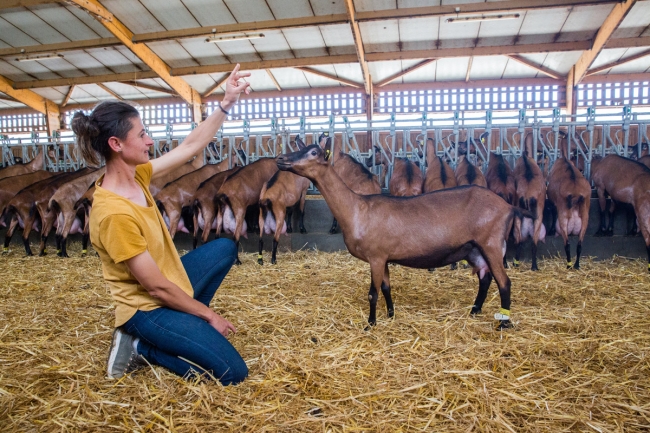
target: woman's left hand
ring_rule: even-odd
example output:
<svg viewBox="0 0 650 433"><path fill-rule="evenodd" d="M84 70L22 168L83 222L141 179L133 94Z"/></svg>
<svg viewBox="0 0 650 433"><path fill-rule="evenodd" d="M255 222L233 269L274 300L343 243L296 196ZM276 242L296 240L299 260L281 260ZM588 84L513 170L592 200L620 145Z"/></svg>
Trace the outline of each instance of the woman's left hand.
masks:
<svg viewBox="0 0 650 433"><path fill-rule="evenodd" d="M209 324L225 337L227 337L231 332L236 334L236 329L233 324L216 313L208 320Z"/></svg>
<svg viewBox="0 0 650 433"><path fill-rule="evenodd" d="M224 98L220 105L227 111L234 106L237 102L241 93L243 92L249 95L250 91L250 84L244 80L240 81L243 77L248 77L252 74L249 72L239 72L240 66L241 65L237 64L226 81L226 89Z"/></svg>

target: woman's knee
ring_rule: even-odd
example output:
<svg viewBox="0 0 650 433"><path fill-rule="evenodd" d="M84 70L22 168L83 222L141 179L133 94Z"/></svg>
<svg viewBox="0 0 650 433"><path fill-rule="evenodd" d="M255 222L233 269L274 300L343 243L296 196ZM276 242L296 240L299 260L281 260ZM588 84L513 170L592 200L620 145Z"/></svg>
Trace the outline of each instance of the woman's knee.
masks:
<svg viewBox="0 0 650 433"><path fill-rule="evenodd" d="M241 362L231 364L229 370L220 378L220 382L225 386L230 385L235 385L244 381L247 377L249 372L245 363L242 359Z"/></svg>

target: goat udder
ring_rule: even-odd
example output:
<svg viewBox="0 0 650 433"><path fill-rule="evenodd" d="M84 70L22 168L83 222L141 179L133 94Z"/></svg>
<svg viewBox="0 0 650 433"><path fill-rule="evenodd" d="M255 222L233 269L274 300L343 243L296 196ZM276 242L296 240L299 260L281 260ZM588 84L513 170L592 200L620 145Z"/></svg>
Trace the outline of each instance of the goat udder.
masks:
<svg viewBox="0 0 650 433"><path fill-rule="evenodd" d="M474 248L469 254L467 258L468 262L472 265L473 273L477 273L480 280L484 277L486 273L490 271L486 261L480 253L479 250Z"/></svg>
<svg viewBox="0 0 650 433"><path fill-rule="evenodd" d="M236 229L236 220L233 213L231 207L226 205L224 209L223 222L223 231L227 234L234 234ZM241 235L247 238L247 224L244 219L242 226Z"/></svg>
<svg viewBox="0 0 650 433"><path fill-rule="evenodd" d="M80 219L76 217L75 218L69 232L69 234L82 234L83 232L83 226Z"/></svg>
<svg viewBox="0 0 650 433"><path fill-rule="evenodd" d="M269 234L274 234L277 228L277 226L275 218L272 212L268 212L266 216L265 222L264 225L264 233L268 235ZM280 233L282 234L286 234L287 227L285 221L283 221L283 226Z"/></svg>
<svg viewBox="0 0 650 433"><path fill-rule="evenodd" d="M189 231L185 225L183 218L181 218L178 223L177 227L177 231L179 231L185 233L189 233Z"/></svg>

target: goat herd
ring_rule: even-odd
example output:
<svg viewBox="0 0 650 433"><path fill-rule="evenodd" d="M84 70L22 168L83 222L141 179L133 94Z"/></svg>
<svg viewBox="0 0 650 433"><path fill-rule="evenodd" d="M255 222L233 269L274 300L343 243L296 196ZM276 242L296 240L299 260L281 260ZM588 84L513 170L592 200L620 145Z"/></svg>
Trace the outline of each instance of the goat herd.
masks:
<svg viewBox="0 0 650 433"><path fill-rule="evenodd" d="M374 156L362 162L344 154L324 132L317 143L307 146L296 136L298 151L273 158L264 158L242 167L228 168L228 157L219 163L203 165L203 157L187 163L174 173L152 181L150 189L173 237L179 231L193 230L195 248L202 229L202 243L207 242L211 232L232 234L236 242L247 233L246 213L249 208L259 211L259 247L258 264L262 264L263 234L273 234L272 263L276 264L278 240L281 234L291 231L292 209L299 204L299 231L305 234L304 219L305 198L311 180L318 189L335 217L330 234L340 226L345 244L352 255L370 264L371 272L369 325L375 325L379 290L385 298L389 317L394 316L388 262L411 267L429 269L467 261L479 278L479 289L471 314L480 313L492 279L497 281L502 308L495 316L500 328L510 327L510 281L505 271L506 240L512 235L517 246L514 264L518 267L523 241L532 238L532 269L537 271L536 244L546 236L543 214L550 215L549 233L557 232L564 240L568 267L579 268L582 242L588 225L591 185L572 161L563 134L562 155L550 168L548 162L533 158L531 146L525 149L512 170L502 155L491 153L485 175L468 157L478 151L488 155L487 132L476 141L455 143L460 158L455 172L446 160L438 156L432 139L426 142L426 170L424 174L413 161L395 157L389 185L390 195L382 195L378 179L366 168L378 164L387 164L387 150L374 147ZM21 227L26 254L32 255L28 236L34 228L42 235L38 254L45 255L49 232L56 227L57 254L66 258L66 240L69 234L83 233L82 252L86 253L89 236L88 219L91 209L95 182L104 172L103 168L83 168L74 172L55 173L43 170L45 156L41 152L29 162L0 169L0 224L6 227L4 246L5 253L16 228ZM650 264L650 155L634 160L615 155L592 158L591 179L597 191L600 207L600 226L596 235L612 235L614 206L627 206L637 215L630 233L640 230L645 241ZM568 238L571 234L579 236L576 257L572 263ZM607 209L606 194L612 199Z"/></svg>

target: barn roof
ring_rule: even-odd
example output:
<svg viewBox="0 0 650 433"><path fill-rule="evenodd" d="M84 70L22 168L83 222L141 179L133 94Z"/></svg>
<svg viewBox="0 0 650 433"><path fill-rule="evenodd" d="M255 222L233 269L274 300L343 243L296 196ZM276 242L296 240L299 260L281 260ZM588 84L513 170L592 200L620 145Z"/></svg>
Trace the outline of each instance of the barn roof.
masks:
<svg viewBox="0 0 650 433"><path fill-rule="evenodd" d="M405 84L455 83L500 80L506 83L551 79L565 85L572 70L577 71L572 83L619 79L650 80L650 1L564 0L479 1L465 0L198 0L68 0L7 0L0 3L0 116L3 110L28 106L35 108L95 103L104 99L119 98L143 102L173 96L195 105L223 92L223 80L236 62L252 72L252 91L279 94L292 90L327 91L355 87L367 93ZM501 15L501 19L481 19Z"/></svg>

